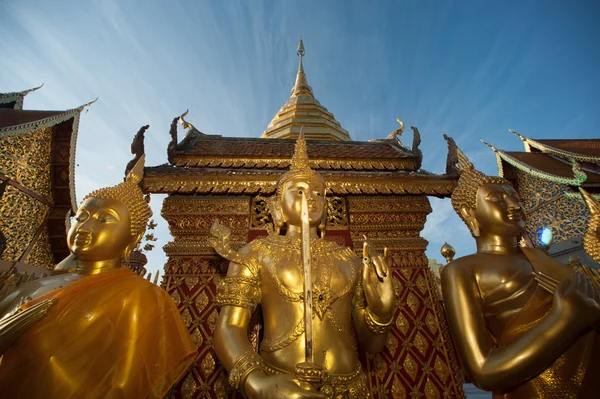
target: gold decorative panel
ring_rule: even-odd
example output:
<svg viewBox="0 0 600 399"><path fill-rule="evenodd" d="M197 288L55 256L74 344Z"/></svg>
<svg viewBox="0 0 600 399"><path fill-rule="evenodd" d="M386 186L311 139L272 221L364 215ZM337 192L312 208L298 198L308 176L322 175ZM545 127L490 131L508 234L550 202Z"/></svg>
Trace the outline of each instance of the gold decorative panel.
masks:
<svg viewBox="0 0 600 399"><path fill-rule="evenodd" d="M46 226L42 226L42 230L26 258L25 257L24 262L33 265L43 267L47 269L52 270L55 265L54 258L50 244L50 240L48 234L48 230Z"/></svg>
<svg viewBox="0 0 600 399"><path fill-rule="evenodd" d="M52 135L52 127L42 128L29 133L0 138L0 173L35 193L51 204L52 198L50 175L50 159Z"/></svg>
<svg viewBox="0 0 600 399"><path fill-rule="evenodd" d="M590 216L582 200L566 198L563 193L568 190L568 186L541 179L524 172L517 170L517 190L527 213L526 231L536 247L543 244L540 240L542 228L551 228L554 243L583 235L588 224Z"/></svg>
<svg viewBox="0 0 600 399"><path fill-rule="evenodd" d="M27 249L34 239L39 227L42 225L49 210L48 206L10 185L6 189L0 208L0 227L7 240L7 246L2 256L3 259L9 261L18 261L24 254Z"/></svg>

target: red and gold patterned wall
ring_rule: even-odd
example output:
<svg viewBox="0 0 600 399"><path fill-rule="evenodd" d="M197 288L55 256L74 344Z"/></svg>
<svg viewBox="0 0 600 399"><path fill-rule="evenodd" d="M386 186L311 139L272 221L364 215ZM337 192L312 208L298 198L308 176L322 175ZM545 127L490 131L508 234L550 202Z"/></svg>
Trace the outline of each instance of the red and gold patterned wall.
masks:
<svg viewBox="0 0 600 399"><path fill-rule="evenodd" d="M375 355L361 354L363 365L368 374L371 393L374 398L463 398L462 382L433 276L427 267L427 259L424 253L427 243L419 234L431 209L426 196L352 196L328 198L327 238L343 245L351 245L360 252L364 233L375 248L381 250L386 246L390 251L398 308L385 351ZM232 229L232 243L238 247L263 234L270 220L264 197L178 196L173 195L164 200L162 214L168 222L174 240L164 247L169 259L165 267L164 287L174 300L198 348L196 362L169 394L169 398L226 398L236 396L229 390L226 371L220 366L212 345L212 337L219 311L214 302L217 283L226 274L227 262L215 254L207 242L210 227L216 219ZM254 315L256 326L249 331L250 340L256 345L258 340L258 315Z"/></svg>

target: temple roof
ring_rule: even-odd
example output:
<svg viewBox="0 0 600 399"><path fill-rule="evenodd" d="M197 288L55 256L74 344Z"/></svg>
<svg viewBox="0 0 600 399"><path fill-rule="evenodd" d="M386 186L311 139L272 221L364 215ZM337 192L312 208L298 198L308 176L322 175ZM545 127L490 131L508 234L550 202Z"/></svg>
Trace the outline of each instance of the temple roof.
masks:
<svg viewBox="0 0 600 399"><path fill-rule="evenodd" d="M498 162L499 174L509 179L514 179L516 169L539 178L561 184L573 186L597 186L600 182L600 139L531 139L511 130L511 132L523 141L525 152L509 152L498 149L486 143L495 152Z"/></svg>
<svg viewBox="0 0 600 399"><path fill-rule="evenodd" d="M41 88L43 84L39 86L19 92L4 93L0 93L0 109L19 109L19 110L23 108L24 97L28 94Z"/></svg>
<svg viewBox="0 0 600 399"><path fill-rule="evenodd" d="M600 139L534 139L526 137L514 131L509 130L523 141L525 152L540 152L566 159L573 159L580 162L600 163Z"/></svg>
<svg viewBox="0 0 600 399"><path fill-rule="evenodd" d="M351 140L349 133L345 130L335 118L314 96L312 89L308 83L307 77L303 65L303 57L305 53L302 39L300 39L297 52L299 59L299 64L295 83L290 97L270 123L261 138L297 138L302 124L304 128L304 134L307 139L325 139L339 141Z"/></svg>
<svg viewBox="0 0 600 399"><path fill-rule="evenodd" d="M9 109L0 109L0 127L1 131L20 130L27 125L36 125L48 119L54 119L55 116L59 118L68 111L45 111L31 110Z"/></svg>
<svg viewBox="0 0 600 399"><path fill-rule="evenodd" d="M194 129L190 130L182 141L177 145L172 153L172 164L177 166L198 167L233 168L265 168L288 169L294 150L295 139L281 139L237 138L203 134ZM396 140L380 140L375 142L333 141L328 139L312 140L308 139L307 144L311 167L318 169L362 170L418 170L418 155L400 146Z"/></svg>

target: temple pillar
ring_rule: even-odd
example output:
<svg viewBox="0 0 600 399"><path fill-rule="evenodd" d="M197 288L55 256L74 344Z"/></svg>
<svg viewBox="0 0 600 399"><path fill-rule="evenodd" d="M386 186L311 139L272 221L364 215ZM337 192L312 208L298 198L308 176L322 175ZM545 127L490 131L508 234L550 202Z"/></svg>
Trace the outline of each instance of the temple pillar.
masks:
<svg viewBox="0 0 600 399"><path fill-rule="evenodd" d="M397 308L386 346L382 352L372 355L361 354L368 375L372 398L402 398L425 397L429 399L455 397L463 397L460 371L454 352L451 339L432 272L428 269L428 262L425 252L427 241L419 236L431 209L427 196L348 196L349 227L354 249L361 257L363 239L365 234L372 247L381 252L387 247L397 299Z"/></svg>
<svg viewBox="0 0 600 399"><path fill-rule="evenodd" d="M215 302L216 288L221 278L225 276L228 262L216 254L208 242L211 225L217 220L232 229L231 243L234 248L239 248L247 242L248 233L250 197L185 196L171 195L165 199L161 213L168 223L173 240L163 247L168 258L164 272L163 287L170 295L177 306L198 350L196 361L169 394L168 398L226 398L230 396L227 375L218 360L213 345L213 337L219 310ZM258 342L257 329L251 329L250 338L255 344Z"/></svg>

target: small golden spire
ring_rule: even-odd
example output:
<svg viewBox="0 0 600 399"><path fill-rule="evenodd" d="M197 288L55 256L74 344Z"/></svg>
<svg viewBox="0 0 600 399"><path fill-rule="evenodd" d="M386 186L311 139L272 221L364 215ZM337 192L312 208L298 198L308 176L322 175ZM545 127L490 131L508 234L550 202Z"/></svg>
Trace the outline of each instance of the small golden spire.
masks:
<svg viewBox="0 0 600 399"><path fill-rule="evenodd" d="M299 57L299 65L296 80L294 87L292 91L292 95L294 96L303 94L313 96L312 90L308 83L306 75L303 68L303 57L305 53L302 37L301 34L297 50L297 54Z"/></svg>
<svg viewBox="0 0 600 399"><path fill-rule="evenodd" d="M452 262L456 252L454 248L452 246L445 242L441 248L440 251L441 255L446 259L447 264L451 262Z"/></svg>

